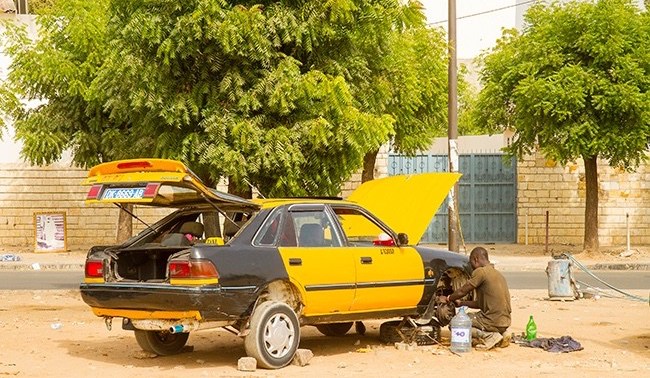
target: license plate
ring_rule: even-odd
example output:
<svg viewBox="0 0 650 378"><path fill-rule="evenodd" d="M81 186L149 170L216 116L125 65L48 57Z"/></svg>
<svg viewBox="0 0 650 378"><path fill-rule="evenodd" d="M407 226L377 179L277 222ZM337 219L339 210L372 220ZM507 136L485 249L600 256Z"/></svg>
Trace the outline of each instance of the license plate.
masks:
<svg viewBox="0 0 650 378"><path fill-rule="evenodd" d="M104 191L102 198L104 200L129 199L142 199L144 195L145 188L109 188Z"/></svg>

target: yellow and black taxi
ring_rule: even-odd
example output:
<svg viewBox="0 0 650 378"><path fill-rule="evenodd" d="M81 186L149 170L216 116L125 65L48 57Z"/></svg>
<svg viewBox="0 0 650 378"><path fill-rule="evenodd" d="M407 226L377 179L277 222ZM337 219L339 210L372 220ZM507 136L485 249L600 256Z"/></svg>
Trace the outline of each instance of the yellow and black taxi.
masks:
<svg viewBox="0 0 650 378"><path fill-rule="evenodd" d="M355 321L400 317L421 318L432 306L436 291L453 289L453 277L467 277L471 270L466 256L417 245L428 224L459 175L446 173L397 176L371 181L362 185L346 200L326 198L245 199L209 188L181 162L162 159L137 159L104 163L92 168L85 182L89 187L86 203L138 204L170 208L170 214L120 245L92 247L88 253L85 265L85 278L80 287L82 297L96 315L104 318L109 329L113 318L122 318L122 328L132 330L141 349L161 355L175 354L185 346L190 332L205 328L225 327L243 337L246 354L256 358L260 367L281 368L291 361L299 344L301 326L314 325L326 336L340 336L349 331Z"/></svg>

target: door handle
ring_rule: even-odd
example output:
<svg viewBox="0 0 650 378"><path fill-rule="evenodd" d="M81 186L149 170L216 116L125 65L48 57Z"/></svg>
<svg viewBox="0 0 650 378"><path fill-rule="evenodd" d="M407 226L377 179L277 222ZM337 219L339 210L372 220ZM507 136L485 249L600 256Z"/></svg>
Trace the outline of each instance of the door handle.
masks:
<svg viewBox="0 0 650 378"><path fill-rule="evenodd" d="M362 257L360 258L361 264L372 264L372 257Z"/></svg>
<svg viewBox="0 0 650 378"><path fill-rule="evenodd" d="M289 258L289 265L292 266L301 266L302 264L302 259L300 258Z"/></svg>

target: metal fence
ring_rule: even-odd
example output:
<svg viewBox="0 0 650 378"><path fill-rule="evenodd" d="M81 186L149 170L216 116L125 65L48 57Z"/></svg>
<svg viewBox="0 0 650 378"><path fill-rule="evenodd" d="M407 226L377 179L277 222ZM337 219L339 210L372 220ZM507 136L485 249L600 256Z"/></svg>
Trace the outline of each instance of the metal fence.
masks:
<svg viewBox="0 0 650 378"><path fill-rule="evenodd" d="M466 154L459 157L459 170L463 175L459 183L459 210L462 234L466 243L516 243L517 222L516 215L516 159L505 160L503 154ZM424 154L411 157L395 154L390 154L388 162L389 175L448 171L447 155ZM443 203L422 238L422 243L446 243L448 238L448 226L447 203Z"/></svg>

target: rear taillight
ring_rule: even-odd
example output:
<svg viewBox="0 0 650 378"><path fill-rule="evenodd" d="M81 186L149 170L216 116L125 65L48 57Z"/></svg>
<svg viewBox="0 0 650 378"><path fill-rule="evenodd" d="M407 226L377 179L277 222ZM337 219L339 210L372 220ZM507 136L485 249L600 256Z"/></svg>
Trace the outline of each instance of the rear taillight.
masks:
<svg viewBox="0 0 650 378"><path fill-rule="evenodd" d="M103 261L101 260L87 260L85 264L85 277L90 278L103 278Z"/></svg>
<svg viewBox="0 0 650 378"><path fill-rule="evenodd" d="M195 279L193 278L204 279L209 278L218 279L219 276L215 266L208 260L173 260L169 262L169 278L172 279Z"/></svg>
<svg viewBox="0 0 650 378"><path fill-rule="evenodd" d="M96 199L97 199L102 188L102 185L98 184L97 185L93 185L88 192L87 196L87 200Z"/></svg>

